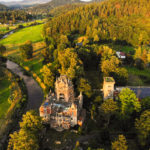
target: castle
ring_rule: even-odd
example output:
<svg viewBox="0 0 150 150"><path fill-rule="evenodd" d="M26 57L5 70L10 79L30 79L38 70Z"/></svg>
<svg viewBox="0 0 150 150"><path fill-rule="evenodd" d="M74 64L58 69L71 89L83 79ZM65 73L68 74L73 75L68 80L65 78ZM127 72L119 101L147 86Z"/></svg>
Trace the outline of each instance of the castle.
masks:
<svg viewBox="0 0 150 150"><path fill-rule="evenodd" d="M57 131L61 131L65 129L70 129L68 128L73 127L78 124L78 125L82 126L85 116L85 111L83 108L83 98L82 93L76 98L75 99L74 89L72 81L67 78L67 76L63 75L60 76L60 77L56 79L55 86L55 93L50 92L45 101L41 106L39 110L40 111L40 115L43 119L44 122L50 124L51 128L53 128L57 130Z"/></svg>

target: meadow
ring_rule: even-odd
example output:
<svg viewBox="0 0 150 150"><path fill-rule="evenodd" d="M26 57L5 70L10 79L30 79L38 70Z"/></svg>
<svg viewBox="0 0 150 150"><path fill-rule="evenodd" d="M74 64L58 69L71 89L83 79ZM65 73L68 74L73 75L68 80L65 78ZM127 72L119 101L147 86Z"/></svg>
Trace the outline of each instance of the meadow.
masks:
<svg viewBox="0 0 150 150"><path fill-rule="evenodd" d="M29 40L35 43L35 42L39 42L42 41L42 36L41 34L43 26L41 23L41 25L33 26L22 29L18 31L6 38L0 41L0 44L8 45L21 44L27 41L28 40Z"/></svg>
<svg viewBox="0 0 150 150"><path fill-rule="evenodd" d="M43 58L41 54L41 50L42 51L44 47L45 49L45 44L42 37L41 33L42 33L43 24L39 24L41 25L37 25L29 27L28 27L21 29L4 39L0 41L0 44L4 44L5 45L7 49L5 55L5 56L14 61L20 65L25 69L31 73L41 86L42 88L42 78L40 72L41 67L42 69L43 63L42 65ZM19 49L20 45L21 45L27 41L28 40L29 40L33 42L33 58L29 60L26 60L22 59L21 54Z"/></svg>
<svg viewBox="0 0 150 150"><path fill-rule="evenodd" d="M14 24L16 25L6 24L0 24L0 33L3 34L4 34L12 30L16 29L19 25L24 25L22 26L27 27L31 25L36 22L37 23L41 23L41 24L45 22L44 18L43 20L38 20L26 22L20 23Z"/></svg>

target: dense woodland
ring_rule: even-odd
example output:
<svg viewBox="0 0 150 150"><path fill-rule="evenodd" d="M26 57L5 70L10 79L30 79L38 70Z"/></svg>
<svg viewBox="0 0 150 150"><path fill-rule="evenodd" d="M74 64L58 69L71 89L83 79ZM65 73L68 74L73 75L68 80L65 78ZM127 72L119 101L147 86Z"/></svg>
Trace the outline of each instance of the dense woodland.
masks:
<svg viewBox="0 0 150 150"><path fill-rule="evenodd" d="M60 39L58 38L60 34L69 34L76 33L87 36L89 40L94 40L92 39L97 38L97 41L109 40L117 42L124 44L130 44L134 46L145 44L149 44L150 34L150 27L149 29L150 23L150 11L149 13L150 7L150 1L148 0L140 0L136 1L136 0L125 1L121 0L122 1L118 1L110 0L112 1L101 2L103 3L91 4L78 8L64 15L62 14L61 16L53 18L50 22L45 25L45 29L44 33L45 37L54 37L52 38L58 41Z"/></svg>
<svg viewBox="0 0 150 150"><path fill-rule="evenodd" d="M26 11L22 10L9 10L7 11L1 11L0 14L0 21L3 25L3 23L7 24L11 23L14 24L18 22L19 21L25 21L23 22L31 20L35 18L35 16L28 14Z"/></svg>
<svg viewBox="0 0 150 150"><path fill-rule="evenodd" d="M48 3L35 6L31 7L32 8L27 9L30 13L38 15L36 14L40 15L38 14L45 14L45 15L49 14L50 11L59 6L70 4L74 4L79 3L82 5L82 4L86 4L86 2L83 2L79 0L53 0ZM103 0L101 0L93 0L93 2L99 2Z"/></svg>

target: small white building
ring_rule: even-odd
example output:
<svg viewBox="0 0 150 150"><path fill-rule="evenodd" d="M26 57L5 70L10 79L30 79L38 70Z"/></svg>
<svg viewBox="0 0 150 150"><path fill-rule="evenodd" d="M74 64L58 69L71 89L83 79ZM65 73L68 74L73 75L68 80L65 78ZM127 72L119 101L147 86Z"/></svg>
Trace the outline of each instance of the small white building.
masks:
<svg viewBox="0 0 150 150"><path fill-rule="evenodd" d="M117 51L116 54L119 59L126 59L126 54L123 52L121 52Z"/></svg>

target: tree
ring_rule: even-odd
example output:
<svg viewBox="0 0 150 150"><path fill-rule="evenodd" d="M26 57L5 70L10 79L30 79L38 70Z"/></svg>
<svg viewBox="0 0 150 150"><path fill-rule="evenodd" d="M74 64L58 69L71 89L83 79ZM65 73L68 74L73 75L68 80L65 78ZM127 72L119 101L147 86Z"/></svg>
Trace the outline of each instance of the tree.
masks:
<svg viewBox="0 0 150 150"><path fill-rule="evenodd" d="M0 44L0 55L3 55L6 51L6 47L4 45Z"/></svg>
<svg viewBox="0 0 150 150"><path fill-rule="evenodd" d="M67 36L65 35L61 35L60 38L59 44L58 45L58 49L61 49L62 50L67 48L70 44L70 43Z"/></svg>
<svg viewBox="0 0 150 150"><path fill-rule="evenodd" d="M78 85L78 90L81 92L85 93L86 96L90 98L92 94L92 90L90 84L87 82L89 81L83 78L80 78Z"/></svg>
<svg viewBox="0 0 150 150"><path fill-rule="evenodd" d="M30 41L26 41L25 44L21 45L20 48L21 54L24 59L31 59L33 56L33 49L32 42Z"/></svg>
<svg viewBox="0 0 150 150"><path fill-rule="evenodd" d="M146 66L147 63L147 50L145 49L144 48L141 58Z"/></svg>
<svg viewBox="0 0 150 150"><path fill-rule="evenodd" d="M101 65L101 69L105 76L109 76L109 73L113 72L117 72L118 67L120 62L118 58L116 56L112 56L110 59L109 61L109 59L102 61Z"/></svg>
<svg viewBox="0 0 150 150"><path fill-rule="evenodd" d="M118 107L117 102L116 102L112 99L107 99L109 100L105 100L102 104L100 108L104 114L105 118L106 116L107 122L106 126L108 127L110 120L111 116L116 113L119 108Z"/></svg>
<svg viewBox="0 0 150 150"><path fill-rule="evenodd" d="M42 52L43 58L44 56L44 63L48 63L53 62L54 58L53 56L54 50L55 48L53 44L50 44L48 48L44 48Z"/></svg>
<svg viewBox="0 0 150 150"><path fill-rule="evenodd" d="M140 102L139 102L137 97L136 96L136 95L133 91L128 88L124 88L124 90L123 88L119 95L119 99L121 112L121 115L125 117L130 117L130 116L134 111L139 112L141 108Z"/></svg>
<svg viewBox="0 0 150 150"><path fill-rule="evenodd" d="M101 59L102 61L106 60L110 60L112 56L115 56L115 54L114 50L110 48L107 46L101 46L99 49L99 53L101 53Z"/></svg>
<svg viewBox="0 0 150 150"><path fill-rule="evenodd" d="M138 57L135 61L134 66L139 69L142 70L146 67L145 66L143 60L139 58Z"/></svg>
<svg viewBox="0 0 150 150"><path fill-rule="evenodd" d="M117 85L121 86L126 85L126 84L128 80L128 71L124 68L119 68L121 67L117 68L116 67L116 72L111 72L110 71L109 76L111 76L115 79L116 83L116 85Z"/></svg>
<svg viewBox="0 0 150 150"><path fill-rule="evenodd" d="M58 70L60 74L65 75L70 78L73 79L76 77L78 77L78 76L83 74L83 64L81 60L79 59L77 53L73 50L75 49L73 49L68 48L68 49L63 50L65 51L59 51L58 54L58 60L61 67L61 68Z"/></svg>
<svg viewBox="0 0 150 150"><path fill-rule="evenodd" d="M80 145L79 141L76 141L76 144L74 149L72 150L79 150Z"/></svg>
<svg viewBox="0 0 150 150"><path fill-rule="evenodd" d="M23 114L22 121L21 123L20 121L20 126L23 130L32 132L33 133L38 133L38 130L39 132L42 128L42 120L40 116L39 118L39 116L35 111L31 110L32 111L28 111L24 116Z"/></svg>
<svg viewBox="0 0 150 150"><path fill-rule="evenodd" d="M44 84L48 86L46 87L50 87L53 88L54 87L54 83L55 77L54 71L51 63L48 64L43 66L43 68L39 71L42 73Z"/></svg>
<svg viewBox="0 0 150 150"><path fill-rule="evenodd" d="M31 110L32 111L28 111L24 116L23 114L22 122L20 122L20 127L21 129L17 132L12 133L14 134L10 134L10 137L7 150L37 150L39 149L39 145L38 136L43 127L41 117L39 117L35 111Z"/></svg>
<svg viewBox="0 0 150 150"><path fill-rule="evenodd" d="M144 110L150 109L150 97L145 97L147 98L143 98L141 101L141 105L143 111Z"/></svg>
<svg viewBox="0 0 150 150"><path fill-rule="evenodd" d="M26 132L26 131L22 129L18 132L14 132L13 134L10 134L10 139L9 141L7 150L31 150L35 149L33 150L38 150L39 148L38 140L36 136L30 132Z"/></svg>
<svg viewBox="0 0 150 150"><path fill-rule="evenodd" d="M127 142L125 136L123 135L119 135L117 140L113 142L112 143L112 150L127 150L128 148Z"/></svg>
<svg viewBox="0 0 150 150"><path fill-rule="evenodd" d="M134 59L141 58L142 54L142 50L141 47L137 47L139 48L135 49L135 52Z"/></svg>
<svg viewBox="0 0 150 150"><path fill-rule="evenodd" d="M139 119L136 119L135 126L137 130L138 134L138 137L140 142L142 146L144 146L149 143L150 135L150 110L145 110L147 111L144 111L141 115Z"/></svg>

